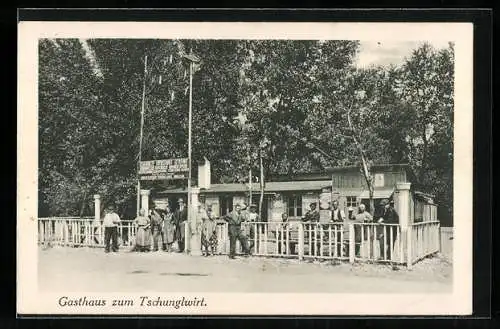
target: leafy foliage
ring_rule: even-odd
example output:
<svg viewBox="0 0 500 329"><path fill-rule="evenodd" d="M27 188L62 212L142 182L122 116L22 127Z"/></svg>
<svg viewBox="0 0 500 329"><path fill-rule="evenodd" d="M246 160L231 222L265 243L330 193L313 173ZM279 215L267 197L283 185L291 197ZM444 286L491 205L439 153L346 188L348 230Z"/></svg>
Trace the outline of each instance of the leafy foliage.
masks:
<svg viewBox="0 0 500 329"><path fill-rule="evenodd" d="M452 212L453 117L453 47L438 51L426 44L418 48L401 66L358 68L353 63L359 47L358 41L272 40L142 40L98 39L90 40L40 40L39 105L40 169L39 173L40 215L87 215L92 213L92 193L103 194L103 206L109 202L115 203L123 216L134 216L135 207L142 87L146 86L144 134L141 158L145 160L187 156L189 68L183 54L191 51L203 60L193 76L193 177L196 177L196 163L206 157L212 162L214 182L248 182L248 171L252 168L254 182L262 179L259 175L261 158L264 179L276 174L291 174L321 169L327 166L366 165L368 170L373 163L409 162L415 174L415 184L419 189L435 193L438 201ZM160 190L167 183L163 182L146 185Z"/></svg>

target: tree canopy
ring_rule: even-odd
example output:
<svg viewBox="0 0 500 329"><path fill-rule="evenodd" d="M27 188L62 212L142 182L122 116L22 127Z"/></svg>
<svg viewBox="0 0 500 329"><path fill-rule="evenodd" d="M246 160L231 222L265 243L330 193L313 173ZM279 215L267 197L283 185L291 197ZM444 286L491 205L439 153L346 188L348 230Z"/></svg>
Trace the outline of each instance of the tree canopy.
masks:
<svg viewBox="0 0 500 329"><path fill-rule="evenodd" d="M354 65L360 42L344 40L221 40L45 39L39 43L39 193L40 215L82 215L91 213L92 194L103 194L104 204L113 201L124 215L135 213L135 207L142 87L146 86L144 133L141 159L148 160L187 156L188 97L189 69L181 54L192 52L202 60L193 78L193 164L206 157L212 162L213 182L247 182L249 168L258 176L260 157L265 179L276 174L291 174L322 169L327 166L352 165L366 166L368 175L371 164L407 162L413 171L417 188L436 194L436 200L451 213L452 205L454 52L452 43L447 49L436 50L430 44L421 44L401 65L360 68ZM155 187L162 188L166 183L156 183Z"/></svg>

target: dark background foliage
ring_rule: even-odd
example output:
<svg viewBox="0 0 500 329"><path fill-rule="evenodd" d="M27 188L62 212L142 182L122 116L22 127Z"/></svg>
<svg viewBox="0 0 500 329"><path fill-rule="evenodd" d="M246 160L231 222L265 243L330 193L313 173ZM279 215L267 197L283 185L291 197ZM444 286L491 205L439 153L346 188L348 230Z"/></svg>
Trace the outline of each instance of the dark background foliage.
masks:
<svg viewBox="0 0 500 329"><path fill-rule="evenodd" d="M326 166L361 165L359 150L352 137L357 137L369 165L377 163L408 163L414 175L414 186L420 190L435 194L443 224L451 224L453 180L453 109L454 53L452 43L448 49L437 50L424 42L401 65L358 68L353 63L359 47L358 41L224 40L152 40L96 39L83 41L75 39L43 39L39 45L39 216L92 215L93 194L102 194L104 205L111 202L117 205L121 215L127 217L135 215L135 207L142 85L146 82L145 117L142 160L187 156L188 98L189 70L179 53L192 51L203 60L193 77L193 164L206 157L212 162L212 182L248 182L249 168L258 176L261 157L264 178L279 174L290 174L319 170ZM159 189L165 187L165 182L150 185ZM144 59L147 54L148 68L144 73Z"/></svg>

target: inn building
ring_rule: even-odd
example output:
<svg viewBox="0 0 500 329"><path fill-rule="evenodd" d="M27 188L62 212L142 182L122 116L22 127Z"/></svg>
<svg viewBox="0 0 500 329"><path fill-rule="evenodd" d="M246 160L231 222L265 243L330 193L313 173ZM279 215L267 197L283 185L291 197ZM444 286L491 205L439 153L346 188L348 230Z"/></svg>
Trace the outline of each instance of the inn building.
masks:
<svg viewBox="0 0 500 329"><path fill-rule="evenodd" d="M356 208L360 203L365 204L368 210L373 214L369 201L369 192L364 176L358 166L327 168L321 172L299 174L292 177L288 176L280 176L272 177L265 182L262 217L263 221L280 221L282 213L286 212L291 220L298 220L306 213L311 203L316 203L323 220L329 218L328 204L331 200L338 199L340 207L346 211L350 207ZM394 206L400 215L402 225L423 221L437 220L437 206L434 202L433 196L416 190L412 186L411 173L407 164L381 164L370 167L374 178L374 190L373 197L375 207L383 199L388 199L394 201ZM210 163L207 159L198 169L198 187L192 189L197 196L197 202L211 205L215 216L223 216L232 210L235 204L248 201L252 192L252 202L259 205L260 195L260 184L253 183L250 190L249 184L238 183L222 184L210 184ZM164 207L168 202L174 209L179 197L187 198L187 188L174 187L155 191L152 201L159 207Z"/></svg>

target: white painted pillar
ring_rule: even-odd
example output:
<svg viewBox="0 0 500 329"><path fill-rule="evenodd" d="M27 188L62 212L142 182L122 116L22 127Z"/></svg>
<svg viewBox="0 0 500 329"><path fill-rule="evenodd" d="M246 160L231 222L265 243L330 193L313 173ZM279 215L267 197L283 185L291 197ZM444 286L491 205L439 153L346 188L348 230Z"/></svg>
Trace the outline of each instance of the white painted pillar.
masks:
<svg viewBox="0 0 500 329"><path fill-rule="evenodd" d="M95 222L100 221L100 212L101 208L100 203L100 196L99 194L95 194L94 197L94 205L95 213L94 220L97 221Z"/></svg>
<svg viewBox="0 0 500 329"><path fill-rule="evenodd" d="M142 190L140 191L141 199L141 208L145 210L146 217L148 214L149 216L149 200L150 190Z"/></svg>
<svg viewBox="0 0 500 329"><path fill-rule="evenodd" d="M411 183L396 183L396 191L395 195L398 200L395 203L397 212L399 216L400 225L402 231L406 231L406 230L411 223L410 205L411 201L410 191Z"/></svg>
<svg viewBox="0 0 500 329"><path fill-rule="evenodd" d="M200 187L191 187L191 215L189 219L189 223L186 237L186 241L189 241L189 245L185 246L188 248L190 254L194 256L201 256L201 226L202 222L200 216L198 212Z"/></svg>
<svg viewBox="0 0 500 329"><path fill-rule="evenodd" d="M411 230L411 221L410 210L411 200L410 191L411 183L403 182L396 184L395 199L395 207L397 212L399 216L400 230L401 233L398 238L400 245L399 251L403 253L402 258L406 260L408 268L412 268L411 267L412 250L411 249L413 236Z"/></svg>

